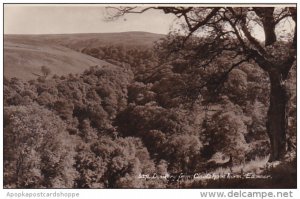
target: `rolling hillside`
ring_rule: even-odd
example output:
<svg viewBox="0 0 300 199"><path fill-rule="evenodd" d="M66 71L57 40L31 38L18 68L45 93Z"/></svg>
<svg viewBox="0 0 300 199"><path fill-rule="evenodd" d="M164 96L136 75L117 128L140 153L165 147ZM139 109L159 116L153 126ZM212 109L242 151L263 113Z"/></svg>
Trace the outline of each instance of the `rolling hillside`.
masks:
<svg viewBox="0 0 300 199"><path fill-rule="evenodd" d="M36 78L36 74L41 74L41 66L46 66L50 68L53 74L61 75L65 75L71 73L79 73L83 71L91 66L100 65L98 66L106 65L110 65L109 63L75 51L65 47L58 45L29 44L23 44L12 42L8 42L6 41L4 45L4 76L8 78L16 77L24 80L28 80Z"/></svg>
<svg viewBox="0 0 300 199"><path fill-rule="evenodd" d="M98 65L112 65L106 62L81 53L77 52L86 47L98 47L98 46L119 44L134 46L151 47L153 43L163 37L163 35L141 32L127 32L123 33L104 33L82 34L43 35L4 35L4 76L8 78L17 77L24 80L29 80L37 77L33 74L41 74L40 71L41 66L46 66L50 68L53 74L64 75L71 73L80 73L91 66Z"/></svg>
<svg viewBox="0 0 300 199"><path fill-rule="evenodd" d="M97 47L105 45L118 45L133 46L148 47L152 47L155 41L157 41L166 35L145 32L141 32L135 31L137 32L108 33L93 33L71 34L63 34L41 35L5 35L5 41L13 41L18 43L29 44L35 43L52 44L57 44L65 46L75 50L80 50L86 47Z"/></svg>

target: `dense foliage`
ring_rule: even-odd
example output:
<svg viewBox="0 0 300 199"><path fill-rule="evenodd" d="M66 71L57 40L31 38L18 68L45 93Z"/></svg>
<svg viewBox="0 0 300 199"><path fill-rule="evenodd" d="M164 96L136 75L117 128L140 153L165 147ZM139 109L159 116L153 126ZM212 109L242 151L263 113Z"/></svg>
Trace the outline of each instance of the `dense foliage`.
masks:
<svg viewBox="0 0 300 199"><path fill-rule="evenodd" d="M15 188L25 187L30 188L56 187L79 188L109 188L132 187L136 188L175 187L167 181L162 179L154 181L138 178L142 174L193 173L206 171L209 160L217 154L222 154L226 157L232 156L235 165L269 155L269 142L265 127L269 88L263 82L269 82L267 75L254 64L245 63L231 72L216 92L212 80L218 72L225 70L231 55L220 55L209 70L190 68L186 59L180 58L168 63L158 63L165 52L156 48L157 54L148 49L133 49L115 46L106 46L97 48L84 48L82 52L98 58L108 60L117 66L95 66L81 74L71 74L67 76L49 76L50 71L43 77L27 82L14 78L4 79L4 186ZM291 144L290 151L294 153L296 123L295 116L296 103L295 82L295 72L293 68L287 85L291 91L289 135ZM211 82L199 92L197 87L204 82Z"/></svg>

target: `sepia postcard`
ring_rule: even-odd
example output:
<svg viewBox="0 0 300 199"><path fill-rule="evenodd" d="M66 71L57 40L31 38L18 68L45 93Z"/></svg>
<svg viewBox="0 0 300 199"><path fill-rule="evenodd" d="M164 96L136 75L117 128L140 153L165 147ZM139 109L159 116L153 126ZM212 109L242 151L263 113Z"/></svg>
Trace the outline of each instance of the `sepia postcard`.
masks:
<svg viewBox="0 0 300 199"><path fill-rule="evenodd" d="M297 11L296 4L12 4L4 3L3 64L3 185L4 189L188 189L271 189L297 189L297 126L296 115L297 97L296 93Z"/></svg>

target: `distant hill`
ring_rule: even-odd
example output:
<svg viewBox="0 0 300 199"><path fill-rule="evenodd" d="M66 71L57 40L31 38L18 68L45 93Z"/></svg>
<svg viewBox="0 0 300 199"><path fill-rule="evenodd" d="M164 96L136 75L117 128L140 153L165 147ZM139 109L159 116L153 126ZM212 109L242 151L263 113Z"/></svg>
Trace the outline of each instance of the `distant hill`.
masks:
<svg viewBox="0 0 300 199"><path fill-rule="evenodd" d="M97 47L107 45L119 45L130 46L151 47L154 43L156 41L163 37L164 35L143 32L125 32L123 33L101 33L79 34L31 35L4 35L4 76L8 78L15 77L26 80L36 78L35 74L41 74L40 69L42 65L49 67L53 74L64 75L71 73L80 73L91 66L100 65L112 65L106 62L78 52L87 47Z"/></svg>
<svg viewBox="0 0 300 199"><path fill-rule="evenodd" d="M84 48L89 47L89 48L93 47L97 47L105 45L116 45L133 46L148 47L152 47L155 41L157 41L166 35L143 32L134 31L132 32L110 33L93 33L71 34L63 34L41 35L5 35L5 41L13 41L18 43L29 44L37 43L50 44L57 44L65 46L75 50L79 51Z"/></svg>

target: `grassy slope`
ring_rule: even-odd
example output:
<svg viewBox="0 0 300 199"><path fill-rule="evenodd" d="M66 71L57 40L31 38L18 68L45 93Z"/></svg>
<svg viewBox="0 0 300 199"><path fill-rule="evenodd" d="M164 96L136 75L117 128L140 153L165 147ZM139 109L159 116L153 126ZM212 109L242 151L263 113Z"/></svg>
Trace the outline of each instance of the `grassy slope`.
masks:
<svg viewBox="0 0 300 199"><path fill-rule="evenodd" d="M33 73L37 74L41 74L41 69L40 71L42 65L47 66L52 70L52 74L65 75L71 73L79 73L83 71L91 66L98 65L100 66L105 65L111 65L106 62L83 54L59 45L28 44L23 44L12 42L5 42L4 49L4 74L6 78L16 77L25 80L29 80L37 77Z"/></svg>
<svg viewBox="0 0 300 199"><path fill-rule="evenodd" d="M103 45L114 44L112 45L120 44L125 45L149 47L153 45L154 42L160 39L163 35L141 32L126 32L122 33L102 33L80 34L45 35L4 35L4 74L6 78L17 77L26 81L37 77L32 73L40 74L40 69L42 65L48 66L51 70L52 74L63 75L71 73L80 73L91 66L98 65L100 66L105 65L111 65L106 62L81 53L77 52L86 47L95 47Z"/></svg>

